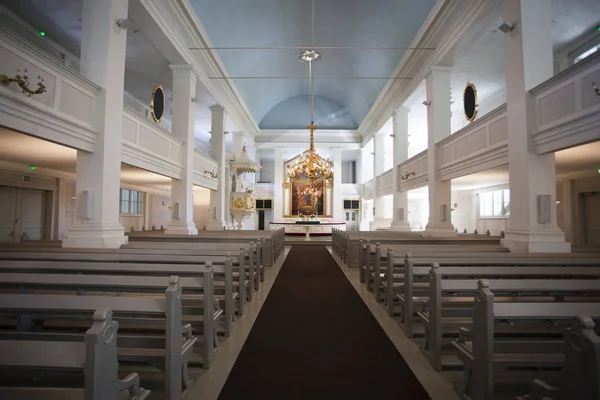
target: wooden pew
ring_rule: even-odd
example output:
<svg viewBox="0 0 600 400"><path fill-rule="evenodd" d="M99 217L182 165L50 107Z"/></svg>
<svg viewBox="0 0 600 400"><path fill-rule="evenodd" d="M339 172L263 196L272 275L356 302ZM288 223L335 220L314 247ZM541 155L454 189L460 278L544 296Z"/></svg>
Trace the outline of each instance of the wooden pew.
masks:
<svg viewBox="0 0 600 400"><path fill-rule="evenodd" d="M176 277L171 277L164 297L86 296L77 296L76 301L73 295L19 294L0 294L0 314L32 315L45 321L88 318L100 307L109 307L113 312L113 319L127 321L137 318L140 322L150 322L163 325L164 337L144 337L119 333L117 340L117 356L120 361L141 361L164 368L165 384L165 396L167 400L178 400L183 398L192 387L192 381L189 377L187 366L197 339L192 334L192 327L188 325L182 326L182 316L181 287Z"/></svg>
<svg viewBox="0 0 600 400"><path fill-rule="evenodd" d="M558 276L569 276L596 279L600 277L600 261L596 258L576 258L555 256L551 258L533 255L499 255L482 259L478 256L474 257L464 254L459 257L452 257L449 252L445 258L442 253L434 258L413 258L411 254L406 254L402 264L397 264L392 252L388 250L388 259L386 277L386 305L389 316L394 317L394 300L398 301L401 309L401 323L408 337L412 337L413 333L411 316L414 314L415 304L425 304L428 287L427 281L431 266L437 261L439 266L450 267L455 267L451 274L464 277L475 276L481 278L488 276L501 276L501 274L511 274L511 272L498 267L526 267L533 268L530 273L534 273L541 267L545 268L548 273L554 273ZM569 266L568 271L559 268ZM415 279L422 281L415 284ZM403 265L399 269L394 266Z"/></svg>
<svg viewBox="0 0 600 400"><path fill-rule="evenodd" d="M254 258L250 257L249 267L246 269L246 259L241 249L238 255L237 273L232 271L232 259L231 254L206 256L197 254L181 255L175 250L124 250L104 249L100 252L95 249L63 249L55 251L44 251L26 252L14 252L0 251L0 267L4 264L1 260L26 261L44 261L98 263L120 263L119 269L123 263L134 264L164 264L160 267L148 267L132 266L128 269L133 273L144 273L145 268L147 273L169 275L175 274L173 268L174 264L187 264L201 266L210 261L215 273L216 298L224 303L225 319L225 332L228 336L234 323L234 309L237 301L237 310L240 315L244 313L246 299L252 300L252 286L247 277L247 273L256 278L257 274L254 267ZM57 271L58 264L49 264L46 270L53 268ZM196 269L197 274L201 269Z"/></svg>
<svg viewBox="0 0 600 400"><path fill-rule="evenodd" d="M466 274L454 274L450 271L453 267L446 268L435 265L429 272L429 297L425 308L417 313L425 329L425 342L422 349L434 368L439 371L445 366L452 366L452 363L443 365L443 344L442 335L454 334L456 337L461 327L471 328L472 320L472 310L475 294L478 288L478 275L473 275L465 279ZM520 297L531 297L526 301L563 301L565 296L577 297L588 296L600 296L600 279L589 280L577 279L571 275L569 279L556 279L548 278L554 271L545 272L546 268L536 268L531 275L531 268L509 267L502 267L488 272L482 272L479 277L483 276L487 278L497 297L502 297L505 302L517 297L517 301L525 301ZM490 279L496 273L503 279Z"/></svg>
<svg viewBox="0 0 600 400"><path fill-rule="evenodd" d="M345 232L344 249L345 258L344 262L347 268L354 268L359 266L360 241L378 242L385 247L395 245L409 246L416 245L427 245L431 246L446 245L482 245L495 246L502 249L499 238L482 235L475 235L471 237L428 238L422 236L422 233L406 233L410 236L402 237L398 237L398 232Z"/></svg>
<svg viewBox="0 0 600 400"><path fill-rule="evenodd" d="M451 256L455 254L462 254L475 257L483 255L491 255L500 253L504 255L510 255L508 250L497 245L477 244L478 243L457 245L450 242L433 245L418 244L412 245L387 245L387 249L397 254L403 254L407 253L416 254L420 256L432 257L441 254ZM367 285L368 289L378 293L376 289L381 289L381 275L383 270L387 264L387 254L382 254L381 247L379 241L374 247L368 240L364 245L363 254L361 262L361 271L364 277L363 280ZM370 280L365 278L370 276Z"/></svg>
<svg viewBox="0 0 600 400"><path fill-rule="evenodd" d="M132 400L144 400L151 392L140 387L139 377L135 372L120 380L118 376L117 345L116 334L118 330L118 322L112 320L112 311L108 308L98 308L92 316L92 326L85 332L83 341L63 340L49 340L49 335L36 335L35 340L23 340L17 333L14 338L0 340L0 368L26 368L30 370L54 370L84 372L84 388L78 388L0 387L0 397L6 399L13 398L22 400L33 399L44 399L59 394L61 399L102 400L124 398ZM127 392L125 397L123 392Z"/></svg>
<svg viewBox="0 0 600 400"><path fill-rule="evenodd" d="M76 290L79 295L88 290L118 291L140 293L144 291L149 292L155 290L164 291L168 284L168 278L176 273L184 289L184 300L190 299L199 302L198 308L204 311L201 316L203 323L202 332L204 337L203 358L207 367L212 360L214 350L217 346L216 334L219 321L224 311L218 307L218 298L212 294L214 290L214 269L210 261L206 261L206 268L194 266L166 264L100 263L72 261L0 261L0 289L4 287L13 288L13 287L30 288L38 290L45 289ZM231 275L229 272L225 299L232 297ZM227 337L231 333L232 325L230 320L226 318L225 327ZM232 315L232 302L228 302L224 308ZM195 318L197 324L200 319Z"/></svg>
<svg viewBox="0 0 600 400"><path fill-rule="evenodd" d="M595 332L595 325L593 319L588 316L577 316L569 329L565 330L564 337L564 347L565 365L561 372L560 386L552 386L540 379L535 379L532 384L530 394L523 397L518 397L518 400L541 400L550 398L556 400L572 400L576 393L577 399L586 400L592 400L600 398L600 391L598 384L600 373L600 338Z"/></svg>
<svg viewBox="0 0 600 400"><path fill-rule="evenodd" d="M576 315L588 315L595 319L600 317L600 305L596 303L563 303L495 302L493 290L485 280L480 280L475 298L472 330L463 329L453 345L459 357L465 366L464 380L457 390L462 397L474 400L493 400L496 378L509 375L512 383L522 379L530 381L530 374L526 373L527 369L544 369L560 371L565 365L564 340L554 340L517 337L510 340L497 340L494 333L500 324L504 324L506 330L511 323L517 322L521 325L528 322L544 321L561 322L570 321ZM518 333L520 327L516 326L514 330Z"/></svg>
<svg viewBox="0 0 600 400"><path fill-rule="evenodd" d="M266 266L271 268L283 253L285 242L284 229L280 229L276 231L201 231L195 236L170 236L157 232L140 232L126 233L129 237L129 243L132 244L139 241L143 242L182 243L196 244L205 243L218 244L229 243L246 244L251 241L256 241L264 244L266 256L264 260Z"/></svg>
<svg viewBox="0 0 600 400"><path fill-rule="evenodd" d="M148 254L148 250L153 254L193 255L223 255L232 252L243 250L245 254L247 265L252 264L259 273L254 282L256 290L258 290L259 284L264 281L264 269L266 265L265 258L266 256L264 243L258 242L251 242L246 246L240 248L238 243L200 243L178 242L134 242L121 247L120 252L130 254Z"/></svg>

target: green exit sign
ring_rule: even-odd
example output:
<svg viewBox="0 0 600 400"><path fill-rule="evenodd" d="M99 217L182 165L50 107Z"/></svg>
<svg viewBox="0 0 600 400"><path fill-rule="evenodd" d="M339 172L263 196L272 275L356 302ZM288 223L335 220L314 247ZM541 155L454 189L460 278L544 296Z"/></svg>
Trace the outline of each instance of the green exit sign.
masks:
<svg viewBox="0 0 600 400"><path fill-rule="evenodd" d="M27 182L31 181L31 176L23 176L23 181Z"/></svg>

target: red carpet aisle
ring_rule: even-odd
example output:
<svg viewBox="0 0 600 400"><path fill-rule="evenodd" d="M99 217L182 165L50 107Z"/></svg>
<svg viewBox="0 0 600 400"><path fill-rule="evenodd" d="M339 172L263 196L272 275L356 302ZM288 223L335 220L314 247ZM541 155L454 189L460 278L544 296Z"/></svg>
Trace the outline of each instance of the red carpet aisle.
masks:
<svg viewBox="0 0 600 400"><path fill-rule="evenodd" d="M241 351L220 395L219 400L248 399L379 399L396 399L421 400L429 397L378 323L324 246L293 246Z"/></svg>

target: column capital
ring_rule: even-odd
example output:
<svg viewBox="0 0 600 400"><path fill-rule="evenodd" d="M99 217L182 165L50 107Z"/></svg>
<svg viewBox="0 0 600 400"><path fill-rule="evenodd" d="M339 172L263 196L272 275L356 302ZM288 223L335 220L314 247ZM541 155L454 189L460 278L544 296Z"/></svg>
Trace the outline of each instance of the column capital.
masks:
<svg viewBox="0 0 600 400"><path fill-rule="evenodd" d="M410 113L411 109L407 107L403 106L396 108L392 114L392 117L408 115Z"/></svg>
<svg viewBox="0 0 600 400"><path fill-rule="evenodd" d="M174 76L177 74L181 73L192 74L194 75L196 79L200 79L200 73L198 69L194 66L190 64L170 64L169 67L173 72Z"/></svg>
<svg viewBox="0 0 600 400"><path fill-rule="evenodd" d="M449 76L452 73L453 69L452 67L442 66L433 66L427 74L425 78L425 79L432 78Z"/></svg>
<svg viewBox="0 0 600 400"><path fill-rule="evenodd" d="M215 104L211 106L210 105L209 110L212 112L222 112L224 111L224 107L219 104Z"/></svg>

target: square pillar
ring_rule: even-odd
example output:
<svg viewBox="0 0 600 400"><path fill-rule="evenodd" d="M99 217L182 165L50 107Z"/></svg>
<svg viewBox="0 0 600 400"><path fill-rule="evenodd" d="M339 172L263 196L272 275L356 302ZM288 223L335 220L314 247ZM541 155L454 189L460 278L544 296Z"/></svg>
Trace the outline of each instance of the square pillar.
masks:
<svg viewBox="0 0 600 400"><path fill-rule="evenodd" d="M275 148L274 151L275 155L274 160L274 174L273 197L273 222L279 222L283 220L283 216L285 201L283 194L284 175L283 156L283 148Z"/></svg>
<svg viewBox="0 0 600 400"><path fill-rule="evenodd" d="M194 223L193 190L193 175L195 108L195 104L190 100L196 96L197 75L191 65L170 65L173 72L173 103L172 134L183 142L182 153L183 170L181 179L172 179L171 198L171 219L165 233L169 235L197 235L198 231Z"/></svg>
<svg viewBox="0 0 600 400"><path fill-rule="evenodd" d="M379 132L374 134L373 139L373 147L374 151L373 160L373 194L375 214L374 216L372 229L375 230L380 226L385 205L384 204L383 198L378 195L379 190L378 179L381 174L385 171L385 133Z"/></svg>
<svg viewBox="0 0 600 400"><path fill-rule="evenodd" d="M394 192L393 198L394 204L393 221L389 230L410 232L411 228L408 219L408 202L407 191L401 191L401 185L400 170L399 165L408 159L408 117L410 110L405 107L401 107L396 110L392 116L393 128L393 137L394 153L393 170Z"/></svg>
<svg viewBox="0 0 600 400"><path fill-rule="evenodd" d="M333 167L334 173L332 202L330 201L332 208L332 212L333 220L336 221L341 222L345 220L344 215L343 205L342 176L342 148L332 148Z"/></svg>
<svg viewBox="0 0 600 400"><path fill-rule="evenodd" d="M83 0L82 16L81 74L103 88L96 101L94 124L98 132L95 148L93 153L77 151L77 158L75 221L63 240L62 247L118 248L128 240L120 223L120 184L124 82L127 31L118 27L116 21L120 18L128 18L128 0Z"/></svg>
<svg viewBox="0 0 600 400"><path fill-rule="evenodd" d="M564 233L557 227L555 154L536 155L530 139L536 116L534 102L529 90L553 76L552 17L552 3L544 0L505 0L503 8L504 20L515 27L505 35L505 47L508 144L510 204L510 217L509 224L503 244L513 252L570 252L571 248L570 243L566 242Z"/></svg>
<svg viewBox="0 0 600 400"><path fill-rule="evenodd" d="M439 174L440 158L439 150L437 143L451 134L451 68L438 66L432 68L426 79L426 88L428 107L427 111L428 133L428 178L429 200L429 220L425 230L424 236L432 237L455 236L454 228L451 222L451 180L442 181Z"/></svg>
<svg viewBox="0 0 600 400"><path fill-rule="evenodd" d="M225 139L225 112L222 106L218 104L210 107L211 113L211 135L210 150L211 158L218 162L217 172L218 180L217 190L211 190L210 205L210 218L206 228L208 230L223 230L226 225L226 218L225 214L226 210L225 204L226 200L226 185L227 181L226 170Z"/></svg>

